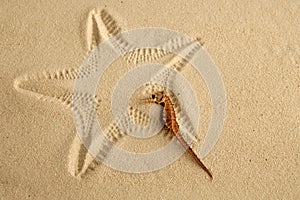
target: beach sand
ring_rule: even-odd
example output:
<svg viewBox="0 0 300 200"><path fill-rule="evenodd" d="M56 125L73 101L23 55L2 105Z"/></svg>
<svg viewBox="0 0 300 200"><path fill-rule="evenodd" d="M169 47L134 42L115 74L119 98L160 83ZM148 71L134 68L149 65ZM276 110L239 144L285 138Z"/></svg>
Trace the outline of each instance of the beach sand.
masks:
<svg viewBox="0 0 300 200"><path fill-rule="evenodd" d="M35 3L31 1L3 1L0 10L0 41L1 45L0 60L0 88L1 92L0 105L0 199L298 199L300 195L300 66L300 1L254 1L247 3L232 1L144 1L137 3L133 1L76 1L59 2L55 1L46 1ZM55 72L66 69L79 68L88 53L86 23L89 12L94 8L105 9L118 21L118 25L124 30L146 27L160 27L175 30L195 38L199 36L204 43L204 47L218 67L225 86L227 102L227 113L222 134L216 146L203 161L213 173L215 179L211 182L207 175L187 153L172 164L158 171L141 174L126 173L112 169L102 164L94 165L92 170L85 172L81 179L75 177L70 173L69 158L69 151L76 134L71 109L57 102L48 101L35 95L41 92L44 96L61 95L67 90L72 91L74 80L61 80L57 78L41 81L32 74L45 71ZM200 136L203 140L210 113L207 92L201 90L197 94L202 106L203 125ZM112 67L104 79L105 83L112 85L127 69ZM16 82L19 76L28 81L21 86L32 94L16 90ZM137 150L140 146L126 140L121 145L125 148ZM110 92L103 92L100 98L103 102ZM110 113L109 109L105 107L103 113ZM196 84L197 79L191 81L191 85ZM185 75L189 77L188 70Z"/></svg>

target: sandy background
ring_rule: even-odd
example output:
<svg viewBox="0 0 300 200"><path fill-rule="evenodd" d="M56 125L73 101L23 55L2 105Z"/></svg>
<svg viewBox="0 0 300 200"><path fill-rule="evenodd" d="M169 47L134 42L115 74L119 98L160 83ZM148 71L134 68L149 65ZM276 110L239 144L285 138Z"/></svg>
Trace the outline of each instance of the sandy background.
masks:
<svg viewBox="0 0 300 200"><path fill-rule="evenodd" d="M300 131L299 127L300 99L300 1L254 1L247 3L236 1L146 1L138 3L124 0L107 2L93 1L65 1L61 3L50 1L35 3L31 1L2 1L0 11L0 60L0 88L1 92L0 105L0 193L1 199L126 199L216 199L297 199L300 195ZM120 20L120 26L125 30L148 26L166 27L195 37L202 36L205 48L218 66L226 88L227 98L227 116L221 139L214 149L204 161L213 172L215 179L211 183L206 175L187 154L171 165L159 171L147 174L128 174L113 170L100 164L80 181L70 175L67 170L68 152L75 133L71 110L62 106L42 101L32 96L27 96L16 91L13 86L15 78L26 73L51 69L55 70L80 66L86 54L85 22L89 11L95 7L106 8Z"/></svg>

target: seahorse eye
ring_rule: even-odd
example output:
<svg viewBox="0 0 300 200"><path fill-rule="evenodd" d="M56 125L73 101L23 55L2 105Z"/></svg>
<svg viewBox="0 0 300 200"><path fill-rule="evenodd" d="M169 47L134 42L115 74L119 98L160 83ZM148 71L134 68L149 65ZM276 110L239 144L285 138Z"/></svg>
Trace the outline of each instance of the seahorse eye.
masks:
<svg viewBox="0 0 300 200"><path fill-rule="evenodd" d="M155 95L153 93L152 95L152 99L155 99Z"/></svg>

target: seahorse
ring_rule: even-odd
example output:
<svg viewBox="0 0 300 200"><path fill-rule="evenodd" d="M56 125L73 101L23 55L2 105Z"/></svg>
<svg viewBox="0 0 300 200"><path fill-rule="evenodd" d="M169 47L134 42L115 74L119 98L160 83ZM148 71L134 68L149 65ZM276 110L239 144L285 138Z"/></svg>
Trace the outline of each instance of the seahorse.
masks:
<svg viewBox="0 0 300 200"><path fill-rule="evenodd" d="M142 99L143 102L154 103L162 106L163 108L164 115L165 129L169 131L173 134L175 135L175 136L183 147L187 150L200 166L209 176L212 181L213 177L211 171L209 170L199 158L192 149L187 143L182 136L179 130L179 124L178 124L174 108L174 106L169 96L163 91L159 91L154 94L151 95L151 98Z"/></svg>

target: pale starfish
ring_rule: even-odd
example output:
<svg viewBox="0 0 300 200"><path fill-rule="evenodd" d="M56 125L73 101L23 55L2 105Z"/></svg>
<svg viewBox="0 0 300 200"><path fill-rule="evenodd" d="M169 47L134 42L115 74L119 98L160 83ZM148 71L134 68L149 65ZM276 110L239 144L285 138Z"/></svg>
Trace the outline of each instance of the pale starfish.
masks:
<svg viewBox="0 0 300 200"><path fill-rule="evenodd" d="M16 90L24 94L34 96L41 100L61 103L66 106L80 112L80 108L73 108L73 102L77 99L84 100L88 103L93 102L97 111L100 106L100 101L97 97L89 96L83 93L75 93L65 88L66 80L75 80L83 76L87 76L97 69L93 66L88 65L85 70L80 70L76 68L71 68L60 70L39 72L31 74L26 74L15 79L14 86ZM87 25L87 33L86 38L88 53L96 47L100 42L108 39L114 36L117 38L113 44L114 47L123 54L123 57L126 62L135 64L154 61L171 53L164 50L164 45L173 45L175 40L180 45L173 48L184 48L194 44L189 41L185 41L180 38L173 39L156 49L139 49L132 46L127 42L116 35L121 34L121 29L111 15L105 10L94 9L88 14ZM88 153L77 134L76 134L70 148L68 170L73 176L80 178L94 162L94 157ZM180 70L186 65L188 61L179 57L173 56L166 65L173 69L166 74L166 70L159 72L152 80L170 83L175 72ZM115 142L127 134L120 130L116 122L112 122L105 130L105 134L110 141ZM149 121L149 116L136 108L129 106L128 109L129 116L137 116L132 118L133 122L142 125L146 125ZM39 86L48 81L54 81L59 87L52 88L50 92ZM147 95L160 89L150 84L146 88ZM195 45L189 52L188 56L192 57L199 45ZM103 145L103 159L111 147ZM187 124L187 127L191 127L189 124L189 119L185 117L182 121ZM85 158L81 157L84 150Z"/></svg>

